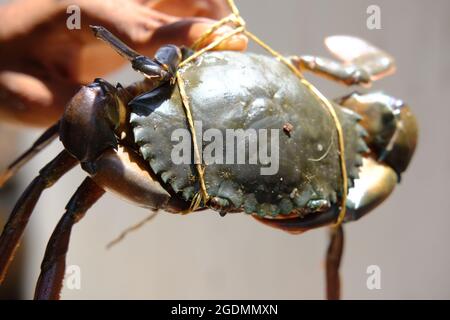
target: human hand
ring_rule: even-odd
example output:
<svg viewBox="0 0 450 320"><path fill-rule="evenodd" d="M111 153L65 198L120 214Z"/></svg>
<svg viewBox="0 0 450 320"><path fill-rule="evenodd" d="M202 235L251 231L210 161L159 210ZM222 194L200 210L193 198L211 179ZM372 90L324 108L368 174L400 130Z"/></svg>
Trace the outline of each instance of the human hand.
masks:
<svg viewBox="0 0 450 320"><path fill-rule="evenodd" d="M140 53L150 56L163 44L190 45L216 21L208 18L219 18L228 14L228 9L224 0L160 0L154 1L132 0L92 0L58 1L57 8L54 1L44 0L24 0L11 3L0 8L0 18L4 27L0 32L0 44L2 48L0 55L0 118L29 125L46 126L56 121L60 116L67 102L76 92L81 84L89 83L95 78L103 76L126 63L122 58L102 42L95 39L89 28L90 24L103 25ZM81 30L69 30L66 26L67 13L66 9L69 4L79 5L81 12ZM222 45L221 49L236 50L244 50L248 41L242 36L235 36ZM208 41L226 32L228 27L224 27L216 32Z"/></svg>

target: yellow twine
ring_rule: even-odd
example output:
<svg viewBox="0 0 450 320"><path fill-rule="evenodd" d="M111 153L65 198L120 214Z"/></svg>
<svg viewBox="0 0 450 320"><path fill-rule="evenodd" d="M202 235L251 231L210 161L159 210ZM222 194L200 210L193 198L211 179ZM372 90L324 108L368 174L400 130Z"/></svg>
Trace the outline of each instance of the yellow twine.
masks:
<svg viewBox="0 0 450 320"><path fill-rule="evenodd" d="M236 20L236 16L234 14L230 14L230 15L220 20L215 23L197 39L191 47L194 51L195 50L200 46L202 42L210 36L217 30L224 25L232 22L239 26L243 26L242 25L239 20Z"/></svg>
<svg viewBox="0 0 450 320"><path fill-rule="evenodd" d="M194 151L196 159L200 159L200 152L198 146L194 124L188 97L185 88L185 84L180 72L177 70L176 76L177 82L188 122L188 124L192 137ZM209 197L204 179L204 174L205 170L203 164L200 163L196 163L196 167L200 184L201 199L198 193L195 195L187 212L191 212L197 210L201 203L202 199L205 206L209 200ZM239 33L244 31L244 27L239 27L219 38L206 47L198 51L191 56L184 60L179 64L178 69L182 68L183 66L197 58L203 54L219 45L227 39ZM222 23L226 23L225 18Z"/></svg>
<svg viewBox="0 0 450 320"><path fill-rule="evenodd" d="M205 206L209 199L204 179L204 168L202 163L197 163L201 158L196 137L196 132L194 124L188 97L186 93L184 81L181 76L179 71L177 71L176 76L179 89L188 122L189 128L191 132L195 157L198 160L195 165L198 173L200 184L200 188L203 201ZM199 198L195 196L191 204L190 211L195 211L200 205Z"/></svg>
<svg viewBox="0 0 450 320"><path fill-rule="evenodd" d="M180 68L184 66L188 63L194 60L205 53L205 52L209 51L213 49L219 45L224 41L230 38L235 35L244 31L244 28L245 27L241 26L226 34L220 37L213 42L207 46L196 52L181 62L178 67Z"/></svg>

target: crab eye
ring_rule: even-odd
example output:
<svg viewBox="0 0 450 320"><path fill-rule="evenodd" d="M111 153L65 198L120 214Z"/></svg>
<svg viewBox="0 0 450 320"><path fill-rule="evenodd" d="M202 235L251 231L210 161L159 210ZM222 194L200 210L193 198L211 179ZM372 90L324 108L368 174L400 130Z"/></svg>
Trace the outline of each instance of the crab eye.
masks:
<svg viewBox="0 0 450 320"><path fill-rule="evenodd" d="M148 78L156 78L167 79L169 75L167 71L163 67L160 63L149 58L144 56L139 56L132 60L132 68L137 71L141 73Z"/></svg>
<svg viewBox="0 0 450 320"><path fill-rule="evenodd" d="M179 63L181 62L182 58L182 54L181 49L174 45L168 45L160 48L155 54L155 61L156 61L166 68L166 70L174 74Z"/></svg>

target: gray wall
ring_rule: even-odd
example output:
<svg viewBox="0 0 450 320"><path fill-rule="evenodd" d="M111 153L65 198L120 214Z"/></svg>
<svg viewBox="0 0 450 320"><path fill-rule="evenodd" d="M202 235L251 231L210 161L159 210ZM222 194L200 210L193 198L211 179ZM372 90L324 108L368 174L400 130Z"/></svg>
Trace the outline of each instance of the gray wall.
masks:
<svg viewBox="0 0 450 320"><path fill-rule="evenodd" d="M237 2L251 29L280 51L289 54L311 53L325 55L322 38L334 34L349 34L363 37L389 52L397 59L398 69L396 74L375 84L374 90L381 89L408 102L418 117L421 131L417 153L401 184L391 197L373 213L360 221L346 226L346 248L342 269L344 298L386 299L450 298L450 232L450 207L448 201L450 118L449 94L450 44L448 40L450 1L349 1L242 0ZM212 212L200 213L185 217L163 214L111 250L106 250L104 246L122 230L145 216L146 211L127 204L109 194L93 208L85 219L74 229L68 262L82 267L82 290L63 290L63 298L234 298L295 299L324 297L324 254L327 243L326 229L309 232L301 236L292 236L265 227L242 215L232 215L222 218ZM31 223L29 238L33 243L28 264L26 293L31 296L46 242L71 194L82 179L82 171L76 170L65 177L40 201ZM377 3L381 8L382 29L373 31L366 29L366 7ZM381 290L370 291L366 287L366 267L374 263L382 269ZM349 93L350 89L310 76L311 81L326 94L333 96ZM49 152L41 156L20 176L29 181L37 170L61 148L55 143ZM137 76L125 70L108 78L128 83Z"/></svg>

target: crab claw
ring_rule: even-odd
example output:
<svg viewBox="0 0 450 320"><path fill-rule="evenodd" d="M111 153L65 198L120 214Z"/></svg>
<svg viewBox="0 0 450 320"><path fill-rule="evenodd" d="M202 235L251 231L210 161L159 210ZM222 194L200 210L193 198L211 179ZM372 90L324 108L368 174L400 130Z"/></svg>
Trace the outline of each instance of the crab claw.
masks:
<svg viewBox="0 0 450 320"><path fill-rule="evenodd" d="M360 173L359 179L356 179L354 187L349 190L347 201L347 208L345 222L357 220L372 210L385 200L393 191L397 183L397 176L395 171L389 166L377 162L371 158L364 158ZM314 229L328 225L334 224L339 213L338 205L332 207L329 211L318 214L311 214L304 217L299 217L283 219L267 219L254 216L253 217L264 224L293 234L300 234L309 230Z"/></svg>
<svg viewBox="0 0 450 320"><path fill-rule="evenodd" d="M360 173L359 179L356 179L354 187L349 190L347 201L347 206L346 221L350 221L357 220L372 210L385 200L393 191L397 183L397 174L390 166L380 163L371 158L364 158Z"/></svg>
<svg viewBox="0 0 450 320"><path fill-rule="evenodd" d="M112 147L117 149L117 139L114 130L119 117L118 105L115 98L115 94L116 88L105 81L99 79L89 85L83 86L68 104L60 121L60 139L67 150L80 161L88 163L94 160L106 149Z"/></svg>
<svg viewBox="0 0 450 320"><path fill-rule="evenodd" d="M332 36L325 39L325 44L329 51L336 57L346 63L355 65L366 71L369 74L371 81L378 80L395 72L395 65L394 60L390 55L369 43L359 38L350 36L336 35L337 36Z"/></svg>
<svg viewBox="0 0 450 320"><path fill-rule="evenodd" d="M363 117L360 123L367 132L366 142L377 161L388 165L395 170L400 181L401 175L407 168L412 158L417 145L418 135L418 126L417 121L409 106L400 100L379 92L364 94L353 93L340 101L341 105L354 111Z"/></svg>

